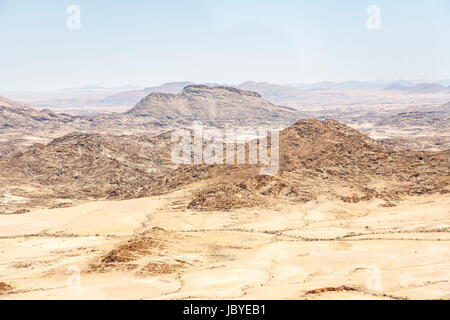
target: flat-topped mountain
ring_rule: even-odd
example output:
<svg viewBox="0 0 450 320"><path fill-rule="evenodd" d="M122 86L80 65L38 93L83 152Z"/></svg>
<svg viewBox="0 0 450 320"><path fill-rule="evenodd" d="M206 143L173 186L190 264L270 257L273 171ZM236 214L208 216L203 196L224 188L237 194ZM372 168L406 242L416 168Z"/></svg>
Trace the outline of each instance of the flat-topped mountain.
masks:
<svg viewBox="0 0 450 320"><path fill-rule="evenodd" d="M101 100L101 104L115 104L134 105L138 102L143 98L153 92L170 93L175 94L180 93L183 89L185 87L194 83L186 81L184 82L171 82L163 84L159 86L149 87L145 88L142 90L130 90L117 93L106 97Z"/></svg>
<svg viewBox="0 0 450 320"><path fill-rule="evenodd" d="M173 94L153 93L144 98L126 114L141 117L153 117L173 123L188 123L195 120L202 121L208 125L217 126L221 127L226 125L273 126L285 126L294 122L299 117L299 113L293 109L285 107L277 106L263 99L259 93L224 86L210 87L203 85L186 86L180 94Z"/></svg>

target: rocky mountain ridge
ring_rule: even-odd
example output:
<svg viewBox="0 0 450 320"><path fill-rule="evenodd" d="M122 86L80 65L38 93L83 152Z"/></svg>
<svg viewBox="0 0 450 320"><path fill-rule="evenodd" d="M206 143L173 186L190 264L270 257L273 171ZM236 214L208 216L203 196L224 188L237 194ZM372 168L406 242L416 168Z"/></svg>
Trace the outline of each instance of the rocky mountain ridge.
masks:
<svg viewBox="0 0 450 320"><path fill-rule="evenodd" d="M171 140L168 134L152 138L75 133L54 140L47 145L37 144L20 153L0 160L0 179L3 187L1 191L5 200L1 206L4 212L13 212L25 207L59 205L66 202L99 199L125 199L166 193L183 188L193 189L191 196L186 198L186 207L198 210L228 210L233 208L271 205L274 201L305 202L313 200L322 195L348 202L355 202L379 199L386 205L392 205L403 197L437 193L450 193L450 151L430 152L393 151L365 135L347 126L332 120L320 121L311 119L300 121L280 132L280 158L279 171L271 176L260 175L260 165L210 165L204 164L175 166L170 160Z"/></svg>

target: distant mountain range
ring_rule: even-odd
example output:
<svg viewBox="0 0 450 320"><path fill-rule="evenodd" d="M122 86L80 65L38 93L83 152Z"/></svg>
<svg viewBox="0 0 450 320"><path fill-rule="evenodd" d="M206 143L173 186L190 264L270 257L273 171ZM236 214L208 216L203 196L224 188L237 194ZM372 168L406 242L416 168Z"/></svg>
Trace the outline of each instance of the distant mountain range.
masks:
<svg viewBox="0 0 450 320"><path fill-rule="evenodd" d="M180 93L184 87L195 84L187 81L185 82L172 82L163 84L159 86L149 87L142 90L130 90L122 92L117 93L106 97L99 102L105 104L131 105L135 104L146 96L152 93L158 92L162 93L175 94Z"/></svg>
<svg viewBox="0 0 450 320"><path fill-rule="evenodd" d="M86 91L105 90L122 90L137 89L140 87L127 85L118 87L106 87L94 85L86 85L86 86L70 88L66 88L62 90L65 91Z"/></svg>
<svg viewBox="0 0 450 320"><path fill-rule="evenodd" d="M410 93L450 93L450 86L447 87L442 85L438 83L421 83L413 85L408 86L401 84L395 83L386 87L385 90L393 90L402 91Z"/></svg>
<svg viewBox="0 0 450 320"><path fill-rule="evenodd" d="M387 84L383 83L372 82L356 81L352 81L336 82L326 81L324 82L320 82L309 84L302 83L296 84L288 84L287 86L293 87L298 89L307 90L360 90L377 89L381 89Z"/></svg>
<svg viewBox="0 0 450 320"><path fill-rule="evenodd" d="M254 87L255 84L270 84L278 87L278 89L287 88L294 88L304 90L358 90L383 89L392 85L398 85L406 87L411 87L420 84L431 83L435 83L445 87L450 86L450 79L443 80L431 80L413 81L405 80L383 81L362 81L354 80L337 82L335 81L324 81L312 83L300 83L274 84L263 82L248 81L238 84L212 83L198 83L187 81L165 83L161 85L148 87L141 89L137 86L132 86L128 85L119 87L108 87L93 85L89 85L81 87L69 88L63 89L66 91L113 90L125 90L129 92L148 92L179 93L186 86L196 84L201 84L209 86L230 86L244 89L244 87L248 88L249 85Z"/></svg>
<svg viewBox="0 0 450 320"><path fill-rule="evenodd" d="M263 98L275 104L289 105L293 102L305 101L316 98L318 94L326 95L335 97L338 96L345 97L345 93L331 92L319 92L329 90L398 90L407 91L410 87L418 93L441 92L448 90L443 84L433 83L433 85L441 86L443 88L426 89L426 83L419 83L404 80L381 82L348 81L342 82L320 82L309 84L300 83L298 84L287 84L283 85L264 82L247 81L236 85L213 83L204 84L210 86L223 86L232 87L244 90L259 92ZM146 96L151 93L157 92L174 94L181 93L184 87L197 83L186 81L184 82L172 82L163 84L159 86L149 87L142 90L128 90L108 96L98 102L103 105L133 105L137 103ZM417 85L417 90L413 89Z"/></svg>
<svg viewBox="0 0 450 320"><path fill-rule="evenodd" d="M336 82L328 81L309 84L301 83L284 85L265 82L248 81L238 84L204 83L196 83L188 81L165 83L161 85L143 88L127 86L113 88L93 85L75 88L68 88L61 91L51 92L45 94L25 92L10 92L11 96L17 101L22 101L37 108L47 108L57 112L66 112L70 110L73 114L84 115L91 115L101 113L108 107L112 111L116 110L120 112L132 107L149 94L157 92L171 94L179 94L188 85L206 85L211 87L222 86L257 92L266 100L274 104L292 107L300 109L314 105L326 105L332 100L335 104L344 105L349 105L353 103L352 90L395 90L407 93L411 92L418 93L445 93L449 90L450 80L437 81L432 83L426 82L421 83L403 80L397 81L377 81L373 82L355 81Z"/></svg>

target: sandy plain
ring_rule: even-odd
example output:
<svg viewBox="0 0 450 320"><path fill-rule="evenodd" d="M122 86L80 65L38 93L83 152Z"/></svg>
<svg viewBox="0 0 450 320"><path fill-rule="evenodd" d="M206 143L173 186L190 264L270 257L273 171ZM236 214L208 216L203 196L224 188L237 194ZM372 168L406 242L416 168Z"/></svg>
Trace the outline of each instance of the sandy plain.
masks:
<svg viewBox="0 0 450 320"><path fill-rule="evenodd" d="M380 207L381 201L377 200L353 204L328 200L325 196L304 204L294 204L280 201L269 208L259 208L221 212L200 212L186 209L186 193L191 190L181 190L163 196L130 200L90 202L67 208L41 209L22 215L0 215L0 283L5 283L14 289L0 293L0 299L298 299L450 299L450 195L440 195L411 197L393 207Z"/></svg>

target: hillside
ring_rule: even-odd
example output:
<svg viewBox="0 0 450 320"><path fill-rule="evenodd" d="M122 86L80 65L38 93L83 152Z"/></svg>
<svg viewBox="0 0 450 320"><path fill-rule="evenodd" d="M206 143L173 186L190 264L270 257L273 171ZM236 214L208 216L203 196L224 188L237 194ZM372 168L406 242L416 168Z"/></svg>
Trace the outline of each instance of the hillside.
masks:
<svg viewBox="0 0 450 320"><path fill-rule="evenodd" d="M24 148L34 143L41 142L47 143L52 138L74 131L73 127L77 127L76 123L82 121L82 118L64 114L57 114L47 110L39 111L32 108L9 100L0 96L0 158L13 153Z"/></svg>
<svg viewBox="0 0 450 320"><path fill-rule="evenodd" d="M229 209L237 207L250 207L273 203L273 197L296 202L305 202L316 199L320 195L348 202L365 201L376 198L384 201L384 205L391 206L396 201L405 196L450 192L450 152L423 152L393 151L372 139L349 127L332 120L322 122L315 120L302 120L280 132L280 169L275 176L261 176L254 166L246 165L187 167L169 173L168 180L174 184L171 188L189 183L189 177L195 177L194 181L205 179L212 179L204 188L196 193L191 200L188 207L204 210ZM160 191L165 186L159 186Z"/></svg>
<svg viewBox="0 0 450 320"><path fill-rule="evenodd" d="M306 177L313 179L317 177L328 179L333 179L347 188L353 189L355 194L362 194L362 198L380 197L387 200L408 194L421 194L437 192L448 192L450 179L450 151L440 152L394 152L365 135L338 122L331 120L320 122L312 120L298 122L295 126L285 129L280 136L281 170L283 175L288 174L297 178ZM333 191L339 197L339 192Z"/></svg>
<svg viewBox="0 0 450 320"><path fill-rule="evenodd" d="M0 107L19 107L23 106L21 104L10 100L2 96L0 96Z"/></svg>
<svg viewBox="0 0 450 320"><path fill-rule="evenodd" d="M80 117L73 116L66 114L57 114L48 110L38 111L32 108L16 103L7 105L3 105L0 100L0 129L23 129L34 130L38 129L55 130L62 129L69 126L77 121L83 119Z"/></svg>
<svg viewBox="0 0 450 320"><path fill-rule="evenodd" d="M7 212L14 211L23 204L24 198L27 207L56 205L82 199L112 199L134 198L146 193L146 189L170 167L168 148L163 140L157 140L133 136L119 136L79 133L73 133L53 140L47 145L35 144L27 149L12 156L0 159L0 177L1 185L0 190L3 200L0 204L0 208Z"/></svg>
<svg viewBox="0 0 450 320"><path fill-rule="evenodd" d="M274 199L297 202L311 201L322 195L347 202L358 202L377 198L389 205L405 196L450 192L450 152L395 152L363 134L335 121L301 120L280 132L280 168L275 176L261 176L258 165L183 165L176 167L170 161L170 133L151 138L75 133L54 140L47 145L36 144L24 151L0 160L0 167L3 197L2 208L8 212L19 210L24 207L45 206L85 199L130 198L165 193L195 185L193 193L185 198L187 207L200 210L226 210L238 207L264 206L274 203Z"/></svg>

